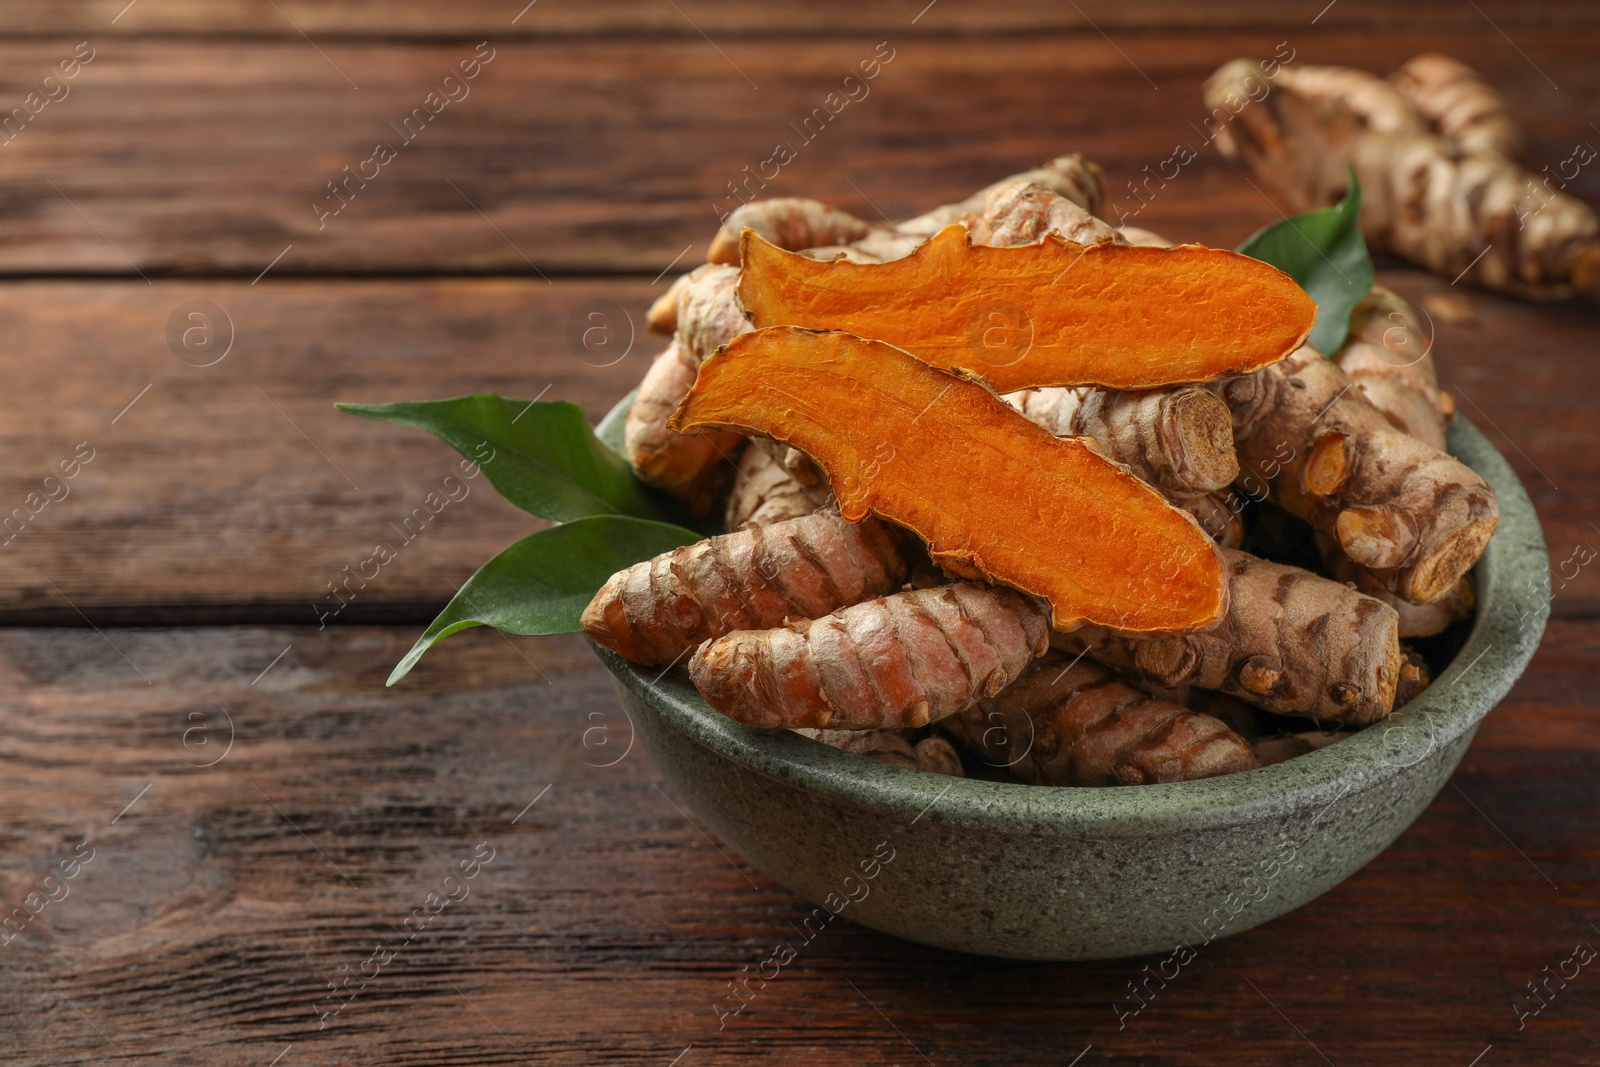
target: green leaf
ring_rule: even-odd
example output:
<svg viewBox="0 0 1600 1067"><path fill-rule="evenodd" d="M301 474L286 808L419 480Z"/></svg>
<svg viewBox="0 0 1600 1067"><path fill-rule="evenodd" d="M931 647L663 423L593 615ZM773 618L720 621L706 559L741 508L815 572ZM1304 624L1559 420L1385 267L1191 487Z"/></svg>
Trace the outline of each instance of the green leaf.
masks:
<svg viewBox="0 0 1600 1067"><path fill-rule="evenodd" d="M627 415L639 391L636 387L615 404L595 427L595 435L601 443L619 455L625 455L625 436Z"/></svg>
<svg viewBox="0 0 1600 1067"><path fill-rule="evenodd" d="M1352 169L1347 168L1348 190L1338 205L1299 214L1265 226L1237 248L1238 252L1278 267L1297 281L1316 303L1319 309L1308 341L1330 358L1346 343L1351 310L1370 290L1374 280L1373 266L1358 224L1362 188Z"/></svg>
<svg viewBox="0 0 1600 1067"><path fill-rule="evenodd" d="M596 515L617 514L656 519L664 517L662 510L634 477L625 460L598 440L578 405L562 401L528 401L505 399L493 394L478 394L445 400L375 404L337 404L340 410L366 418L402 424L432 432L482 468L495 488L514 505L538 517L563 522Z"/></svg>
<svg viewBox="0 0 1600 1067"><path fill-rule="evenodd" d="M546 529L518 541L489 560L468 580L393 671L386 684L392 686L405 676L428 649L444 638L469 627L487 624L509 634L540 635L579 632L581 613L605 581L617 571L670 550L703 539L697 532L669 524L623 516L592 516Z"/></svg>

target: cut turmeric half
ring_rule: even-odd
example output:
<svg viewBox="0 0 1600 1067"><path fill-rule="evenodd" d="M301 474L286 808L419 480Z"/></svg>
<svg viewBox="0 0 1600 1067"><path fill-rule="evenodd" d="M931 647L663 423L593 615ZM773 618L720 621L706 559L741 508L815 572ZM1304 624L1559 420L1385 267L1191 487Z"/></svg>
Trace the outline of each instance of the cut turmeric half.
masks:
<svg viewBox="0 0 1600 1067"><path fill-rule="evenodd" d="M840 331L889 342L938 367L961 370L985 379L998 393L1048 386L1097 385L1120 390L1147 389L1251 372L1285 357L1306 339L1316 315L1315 303L1290 277L1274 267L1232 252L1195 246L1155 248L1107 244L1082 246L1049 234L1041 243L1016 247L973 246L964 227L951 224L904 258L884 263L822 262L780 249L749 229L743 233L738 297L757 328L785 325Z"/></svg>
<svg viewBox="0 0 1600 1067"><path fill-rule="evenodd" d="M776 327L737 337L702 364L696 383L668 423L678 433L730 430L769 437L807 453L825 472L844 518L857 522L871 513L911 530L926 542L934 560L955 575L1008 586L1048 601L1054 627L1065 631L1087 622L1128 633L1180 632L1206 628L1222 618L1228 606L1224 567L1211 541L1191 516L1169 505L1158 492L1098 454L1080 438L1058 438L1021 415L973 378L940 370L889 344L843 333Z"/></svg>

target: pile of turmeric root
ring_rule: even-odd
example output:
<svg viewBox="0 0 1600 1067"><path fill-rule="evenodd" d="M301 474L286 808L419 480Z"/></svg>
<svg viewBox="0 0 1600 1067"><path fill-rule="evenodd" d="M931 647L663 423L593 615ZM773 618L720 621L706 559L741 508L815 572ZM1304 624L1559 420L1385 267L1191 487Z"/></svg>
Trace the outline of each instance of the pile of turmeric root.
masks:
<svg viewBox="0 0 1600 1067"><path fill-rule="evenodd" d="M649 311L650 328L672 338L646 373L626 418L626 455L639 479L674 497L702 523L726 531L614 574L584 612L583 627L597 643L642 666L682 665L711 706L748 726L794 730L827 744L906 767L1051 785L1102 786L1198 780L1284 761L1384 718L1429 685L1429 666L1415 648L1473 611L1472 569L1497 526L1496 496L1483 479L1444 450L1451 398L1439 390L1428 339L1404 299L1377 285L1356 309L1344 348L1323 354L1295 339L1251 369L1133 390L1086 384L1001 388L1028 376L943 374L951 383L880 436L876 454L850 456L844 477L839 444L823 435L759 434L700 395L735 373L757 327L746 310L757 254L795 253L844 277L848 264L890 266L960 225L972 249L1023 249L1051 241L1080 253L1124 247L1179 253L1155 233L1103 222L1104 175L1095 164L1070 154L900 224L869 222L810 199L753 200L726 217L704 265L683 276ZM857 484L860 472L907 470L906 455L965 425L926 423L997 395L1029 433L1077 441L1117 470L1185 530L1203 531L1203 552L1137 576L1149 606L1190 597L1189 574L1212 575L1222 595L1175 628L1126 605L1109 615L1064 617L1061 604L974 562L953 542L948 523L987 508L999 526L1055 505L1016 468L934 470L914 522L881 505L882 488ZM808 331L792 331L793 376L764 382L776 406L803 409L820 392L839 420L891 418L873 406L914 404L936 387L867 343L824 345ZM1069 509L1034 556L1075 560L1074 589L1141 532L1100 511L1078 523ZM1002 302L978 315L970 341L1004 369L1009 345L1024 352L1035 324ZM882 296L883 329L923 321Z"/></svg>
<svg viewBox="0 0 1600 1067"><path fill-rule="evenodd" d="M1561 164L1536 171L1524 161L1526 135L1498 92L1470 67L1443 55L1421 54L1386 78L1351 67L1264 64L1244 58L1220 67L1205 84L1207 123L1224 155L1241 158L1260 179L1299 211L1333 204L1345 190L1347 166L1354 171L1364 191L1360 223L1369 244L1419 264L1445 278L1541 301L1600 296L1600 219L1594 209L1565 189L1596 153L1581 142Z"/></svg>

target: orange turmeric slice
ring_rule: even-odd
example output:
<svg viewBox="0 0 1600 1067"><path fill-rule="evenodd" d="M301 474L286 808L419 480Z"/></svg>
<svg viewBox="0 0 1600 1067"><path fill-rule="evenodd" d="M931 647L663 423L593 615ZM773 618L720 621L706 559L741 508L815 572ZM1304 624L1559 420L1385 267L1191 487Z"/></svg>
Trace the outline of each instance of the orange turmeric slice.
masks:
<svg viewBox="0 0 1600 1067"><path fill-rule="evenodd" d="M844 518L856 522L871 513L910 529L927 542L933 559L955 575L1006 585L1049 601L1054 628L1066 631L1086 622L1128 633L1177 632L1206 628L1222 618L1228 605L1223 563L1209 538L1191 516L1169 505L1158 492L1094 452L1081 438L1057 438L1024 417L971 377L943 372L891 345L842 333L779 327L739 336L702 364L696 383L668 424L677 433L729 430L766 436L804 451L825 471Z"/></svg>
<svg viewBox="0 0 1600 1067"><path fill-rule="evenodd" d="M972 246L964 227L951 224L904 258L884 263L822 262L779 249L748 229L742 237L739 299L757 328L782 325L841 331L889 342L938 367L962 370L985 379L999 393L1046 386L1097 385L1115 389L1147 389L1251 372L1281 359L1305 341L1316 315L1315 303L1290 277L1274 267L1235 253L1196 246L1153 248L1105 244L1082 247L1049 234L1041 243L1016 247Z"/></svg>

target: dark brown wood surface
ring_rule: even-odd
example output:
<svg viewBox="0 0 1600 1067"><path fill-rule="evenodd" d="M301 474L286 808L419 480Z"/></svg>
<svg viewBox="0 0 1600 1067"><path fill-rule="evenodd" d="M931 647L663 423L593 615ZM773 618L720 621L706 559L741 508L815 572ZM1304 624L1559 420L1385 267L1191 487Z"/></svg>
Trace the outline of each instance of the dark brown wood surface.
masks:
<svg viewBox="0 0 1600 1067"><path fill-rule="evenodd" d="M712 1006L803 912L801 901L700 834L697 813L677 811L582 642L464 633L433 653L401 688L381 684L417 631L482 559L537 525L476 481L334 618L326 591L455 467L454 453L423 435L337 414L333 401L435 397L482 390L576 401L594 418L635 381L660 343L643 332L643 309L704 250L724 189L883 39L897 50L867 99L844 110L767 191L824 197L867 216L911 214L1062 151L1080 150L1108 167L1115 204L1172 236L1231 246L1278 211L1209 147L1142 210L1126 184L1198 134L1200 81L1218 61L1291 42L1301 60L1389 67L1426 48L1467 58L1500 82L1531 128L1539 165L1600 139L1600 31L1592 5L1305 3L752 4L710 0L388 2L78 0L8 4L0 53L0 116L85 39L96 58L0 152L0 517L23 505L53 467L93 450L68 488L0 546L0 914L21 906L58 865L94 849L58 899L0 949L0 1053L7 1064L715 1064L1593 1064L1600 979L1585 969L1520 1030L1515 1005L1582 942L1600 945L1600 735L1595 731L1600 569L1569 565L1543 648L1433 806L1390 850L1322 899L1263 928L1211 946L1136 1017L1114 1011L1148 959L1056 967L959 958L844 925L817 941L726 1030ZM1443 384L1510 459L1539 508L1555 564L1599 546L1596 309L1518 304L1390 264L1382 277L1433 314ZM497 50L479 79L319 232L310 204L484 38ZM316 1005L482 841L495 853L470 886L334 1017ZM599 354L568 343L568 320L604 300L616 347ZM174 342L204 300L228 353ZM1584 171L1577 191L1600 202L1600 176Z"/></svg>
<svg viewBox="0 0 1600 1067"><path fill-rule="evenodd" d="M405 544L400 526L460 463L458 454L425 434L342 415L333 402L417 399L490 391L516 397L577 400L595 420L635 384L663 342L645 332L643 310L669 281L515 279L202 281L37 281L0 286L0 317L12 325L15 358L0 365L1 519L39 487L45 474L86 440L96 452L59 502L49 502L24 528L0 533L0 618L78 623L77 608L96 623L319 622L317 605L338 606L328 592L382 540L396 543L399 555L338 617L425 620L490 555L543 524L501 500L481 478ZM233 349L210 367L208 351L177 358L169 344L169 319L194 301L209 301L218 345L232 332ZM568 321L579 309L596 307L613 320L617 354L566 343Z"/></svg>
<svg viewBox="0 0 1600 1067"><path fill-rule="evenodd" d="M1111 40L1092 32L918 38L851 33L780 40L761 35L715 48L699 37L495 41L489 63L406 144L402 125L458 62L475 55L476 42L396 42L145 38L90 41L96 58L0 150L6 229L0 244L0 274L230 274L245 278L334 273L642 273L647 277L702 254L719 217L744 195L813 195L870 218L910 216L1066 151L1080 151L1109 170L1109 210L1177 235L1231 245L1277 213L1207 142L1199 85L1218 64L1240 55L1292 54L1306 61L1367 63L1388 71L1422 50L1441 49L1475 63L1505 87L1532 130L1534 157L1557 166L1591 130L1581 102L1600 99L1592 33L1545 26L1520 28L1515 47L1486 24L1438 30L1290 29L1142 32ZM54 63L75 53L73 37L0 44L0 115L20 105ZM884 40L893 58L827 125L802 124ZM1165 187L1135 196L1130 183L1160 169L1181 143L1199 155ZM781 140L796 154L762 189L759 171ZM1600 176L1581 170L1575 187L1600 197ZM396 152L387 165L366 164L381 141Z"/></svg>
<svg viewBox="0 0 1600 1067"><path fill-rule="evenodd" d="M1134 31L1156 27L1304 27L1315 18L1317 26L1425 27L1520 27L1558 20L1566 24L1592 24L1598 20L1592 7L1577 0L1554 0L1534 7L1511 0L1483 0L1472 5L1430 0L1400 5L1377 0L1350 0L1272 4L1233 0L1197 5L1175 0L1130 0L1124 3L1075 6L1044 0L1019 0L1001 5L952 4L945 0L896 0L870 5L841 0L819 0L800 9L790 4L756 4L733 0L691 0L667 5L645 0L615 0L588 4L547 0L463 0L438 6L373 0L277 0L272 4L244 0L46 0L12 0L7 20L18 32L36 36L81 33L120 35L292 37L298 36L409 39L498 34L523 36L621 34L656 37L673 36L780 34L791 37L823 37L846 32L894 32L902 34L1037 32L1115 27Z"/></svg>
<svg viewBox="0 0 1600 1067"><path fill-rule="evenodd" d="M742 967L762 960L806 908L735 855L725 860L667 794L579 639L516 640L476 630L429 657L402 690L381 683L412 634L393 627L0 631L7 798L26 798L25 815L7 819L0 890L18 902L85 839L94 857L2 956L6 1063L118 1062L111 1043L133 1062L266 1064L288 1046L283 1064L664 1064L692 1044L682 1063L914 1063L959 1064L1064 1064L1092 1043L1085 1064L1320 1063L1311 1042L1336 1065L1467 1064L1490 1043L1495 1064L1588 1063L1599 992L1578 979L1520 1033L1511 999L1582 943L1600 940L1588 924L1600 911L1600 847L1592 828L1600 745L1592 728L1592 665L1600 645L1591 622L1558 620L1517 692L1489 718L1450 787L1398 843L1335 891L1277 922L1209 947L1139 1015L1117 1023L1146 959L1066 966L985 961L929 950L847 925L828 931L725 1030L712 1008ZM495 853L462 901L445 909L325 1027L314 1005L437 887L443 873L486 840Z"/></svg>

